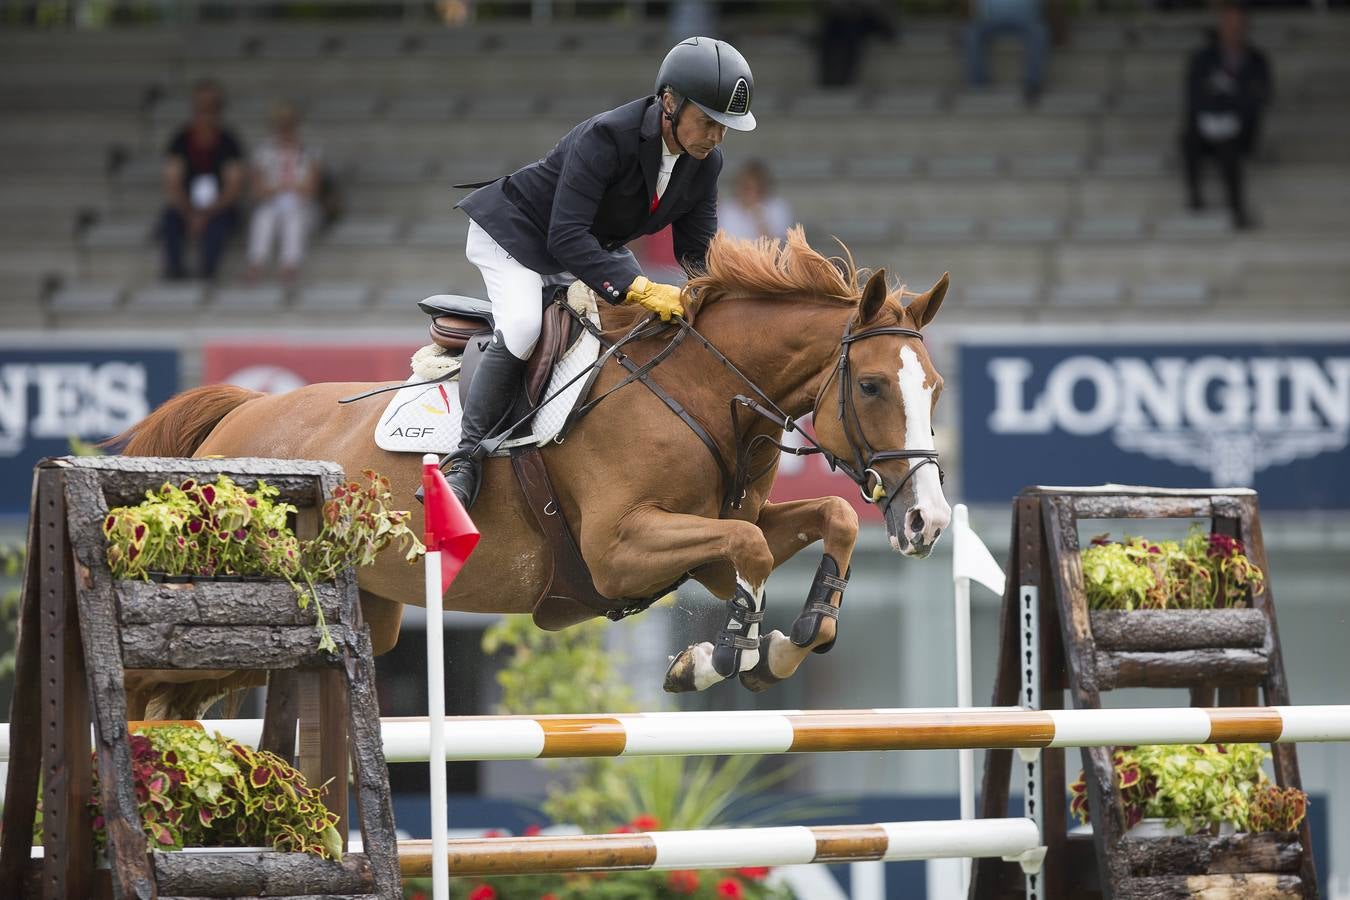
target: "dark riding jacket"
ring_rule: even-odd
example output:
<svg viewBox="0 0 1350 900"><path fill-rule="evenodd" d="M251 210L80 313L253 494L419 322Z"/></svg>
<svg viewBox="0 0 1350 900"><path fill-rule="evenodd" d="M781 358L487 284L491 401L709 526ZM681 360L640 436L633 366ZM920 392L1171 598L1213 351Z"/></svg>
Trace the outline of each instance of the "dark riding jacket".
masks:
<svg viewBox="0 0 1350 900"><path fill-rule="evenodd" d="M620 303L633 280L643 272L625 245L636 238L672 226L675 257L686 269L701 266L716 228L716 182L722 167L721 149L714 149L704 161L682 153L658 203L656 188L662 150L659 102L648 96L597 115L573 128L544 158L479 188L457 204L519 263L543 275L570 272L612 303Z"/></svg>

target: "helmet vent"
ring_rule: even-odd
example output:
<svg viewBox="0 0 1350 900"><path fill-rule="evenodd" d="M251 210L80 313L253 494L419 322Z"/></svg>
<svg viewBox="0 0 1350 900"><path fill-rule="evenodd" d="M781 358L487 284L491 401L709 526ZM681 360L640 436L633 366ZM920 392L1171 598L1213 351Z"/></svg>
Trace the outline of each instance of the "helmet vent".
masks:
<svg viewBox="0 0 1350 900"><path fill-rule="evenodd" d="M742 77L737 80L726 108L727 114L744 115L749 111L750 95L749 86L746 79Z"/></svg>

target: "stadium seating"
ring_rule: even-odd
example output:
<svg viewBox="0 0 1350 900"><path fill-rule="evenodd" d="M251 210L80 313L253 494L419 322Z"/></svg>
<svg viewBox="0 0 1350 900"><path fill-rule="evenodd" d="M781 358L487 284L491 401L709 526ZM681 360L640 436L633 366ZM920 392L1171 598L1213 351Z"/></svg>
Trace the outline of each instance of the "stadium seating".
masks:
<svg viewBox="0 0 1350 900"><path fill-rule="evenodd" d="M543 154L577 119L647 90L664 38L657 22L620 35L613 26L570 22L546 29L494 24L447 30L407 26L209 27L111 32L7 32L0 35L0 161L0 316L8 323L54 326L173 316L205 323L232 316L298 321L318 310L377 324L425 291L482 292L477 272L462 256L467 222L454 210L456 182L492 177ZM1187 15L1086 20L1052 56L1050 89L1031 111L1013 93L964 91L952 22L907 22L898 40L868 55L857 91L818 90L806 40L794 32L732 34L756 67L760 130L728 139L729 172L750 156L765 158L814 242L840 237L864 265L883 265L916 286L952 270L957 314L973 320L992 314L1035 318L1077 311L1098 316L1258 304L1295 276L1300 289L1280 298L1325 314L1350 315L1342 299L1350 282L1350 16L1260 14L1256 39L1272 53L1278 94L1250 185L1261 229L1236 234L1217 211L1195 216L1184 209L1175 155L1180 69L1202 21ZM185 113L187 85L208 74L222 81L231 96L226 119L251 142L260 137L271 104L284 96L298 103L341 191L344 214L318 235L296 289L244 288L238 240L217 286L161 286L152 229L159 207L160 152ZM1003 85L1016 78L1016 53L999 52L993 68ZM1216 175L1209 181L1212 209L1222 208Z"/></svg>

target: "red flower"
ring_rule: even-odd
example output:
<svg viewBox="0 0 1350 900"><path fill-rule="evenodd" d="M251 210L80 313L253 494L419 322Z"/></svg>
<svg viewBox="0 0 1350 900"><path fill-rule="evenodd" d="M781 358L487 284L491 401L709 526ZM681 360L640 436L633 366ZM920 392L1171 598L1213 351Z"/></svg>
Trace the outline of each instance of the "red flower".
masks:
<svg viewBox="0 0 1350 900"><path fill-rule="evenodd" d="M660 830L661 824L657 817L647 814L642 814L633 818L630 823L633 828L639 831L653 831Z"/></svg>
<svg viewBox="0 0 1350 900"><path fill-rule="evenodd" d="M625 824L612 829L609 833L614 834L630 834L635 833L636 829L631 825Z"/></svg>
<svg viewBox="0 0 1350 900"><path fill-rule="evenodd" d="M759 881L765 879L770 871L769 867L744 867L736 870L737 875L748 880L755 881Z"/></svg>
<svg viewBox="0 0 1350 900"><path fill-rule="evenodd" d="M541 834L542 829L540 825L532 823L526 826L523 831L523 836L537 836Z"/></svg>
<svg viewBox="0 0 1350 900"><path fill-rule="evenodd" d="M551 892L541 895L540 900L557 900L556 895Z"/></svg>
<svg viewBox="0 0 1350 900"><path fill-rule="evenodd" d="M483 832L483 837L488 838L499 838L505 836L504 832L498 829L489 829Z"/></svg>
<svg viewBox="0 0 1350 900"><path fill-rule="evenodd" d="M468 896L468 900L496 900L498 894L492 886L485 884L480 884L471 891Z"/></svg>
<svg viewBox="0 0 1350 900"><path fill-rule="evenodd" d="M699 889L699 876L696 871L688 870L672 870L667 877L667 882L671 889L677 893L684 894L693 894Z"/></svg>
<svg viewBox="0 0 1350 900"><path fill-rule="evenodd" d="M717 884L716 889L717 896L729 900L741 900L744 896L743 890L740 882L733 878L726 878Z"/></svg>
<svg viewBox="0 0 1350 900"><path fill-rule="evenodd" d="M422 891L416 891L411 895L410 900L428 900L427 894Z"/></svg>

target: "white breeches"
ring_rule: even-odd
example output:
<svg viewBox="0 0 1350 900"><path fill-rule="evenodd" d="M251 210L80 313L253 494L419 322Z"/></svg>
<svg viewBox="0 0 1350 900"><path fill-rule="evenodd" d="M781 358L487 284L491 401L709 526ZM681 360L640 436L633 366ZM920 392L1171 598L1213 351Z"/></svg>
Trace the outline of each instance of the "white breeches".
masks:
<svg viewBox="0 0 1350 900"><path fill-rule="evenodd" d="M518 359L527 359L539 337L543 312L543 278L517 261L475 222L471 221L468 232L466 250L467 259L479 268L485 283L497 330L501 332L507 349Z"/></svg>
<svg viewBox="0 0 1350 900"><path fill-rule="evenodd" d="M304 253L306 236L309 229L310 212L307 203L294 194L282 194L268 199L255 207L250 223L248 247L248 261L255 267L265 265L271 254L274 243L279 236L280 244L280 264L288 269L298 267Z"/></svg>

